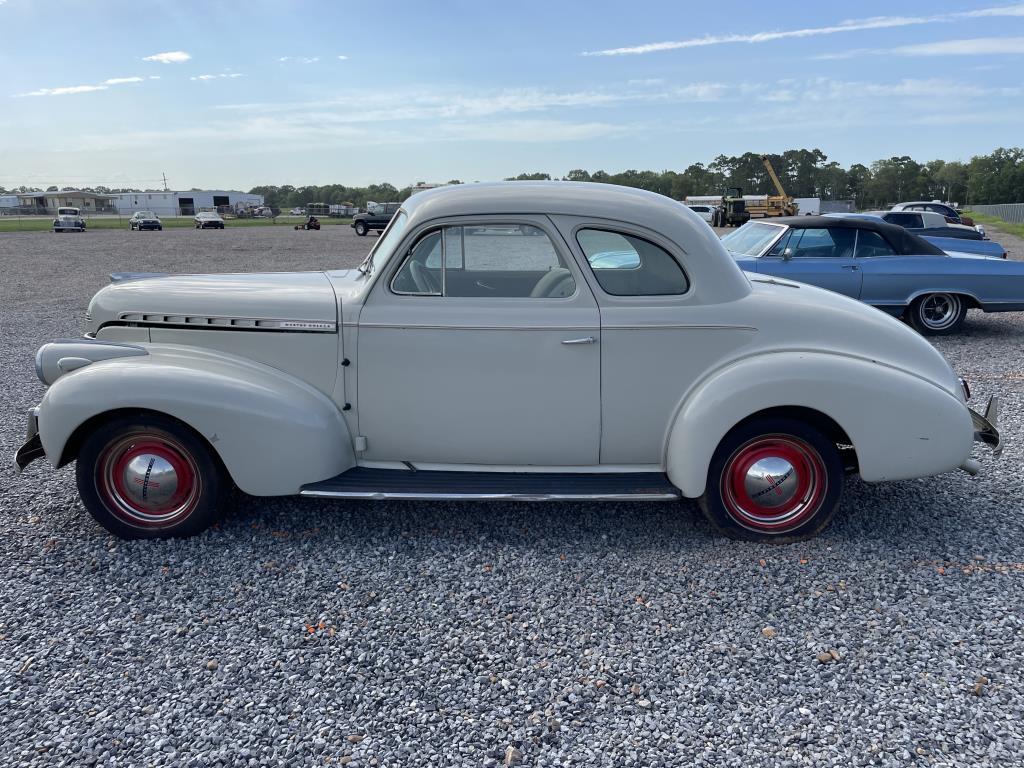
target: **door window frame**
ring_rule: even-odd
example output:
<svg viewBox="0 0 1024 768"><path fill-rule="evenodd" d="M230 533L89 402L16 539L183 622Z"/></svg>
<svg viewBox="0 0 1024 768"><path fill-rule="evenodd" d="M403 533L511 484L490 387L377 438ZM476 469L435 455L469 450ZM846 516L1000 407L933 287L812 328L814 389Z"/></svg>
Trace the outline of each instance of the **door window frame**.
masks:
<svg viewBox="0 0 1024 768"><path fill-rule="evenodd" d="M575 256L548 217L541 215L488 215L484 214L441 218L424 222L406 234L367 296L369 302L376 291L404 300L431 300L442 298L449 302L476 302L482 299L488 302L538 302L546 307L558 303L574 303L582 299L596 301L593 293L584 291L582 287L587 279ZM434 231L441 230L442 248L445 240L443 230L447 227L470 227L487 225L504 226L532 226L544 233L555 253L572 276L575 283L575 291L568 296L539 299L527 296L517 297L473 296L448 296L441 294L410 293L397 291L393 288L393 282L408 260L414 247L425 236ZM465 264L465 250L463 246L463 262Z"/></svg>

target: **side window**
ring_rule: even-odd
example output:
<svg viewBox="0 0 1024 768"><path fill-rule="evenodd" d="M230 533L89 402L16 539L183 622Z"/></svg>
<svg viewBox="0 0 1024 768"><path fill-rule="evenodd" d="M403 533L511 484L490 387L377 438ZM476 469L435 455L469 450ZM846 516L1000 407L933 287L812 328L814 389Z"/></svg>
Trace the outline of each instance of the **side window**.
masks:
<svg viewBox="0 0 1024 768"><path fill-rule="evenodd" d="M689 286L688 279L677 261L662 248L646 240L633 236L610 231L591 229L582 229L577 232L576 238L588 261L601 288L610 295L627 296L677 295L687 292Z"/></svg>
<svg viewBox="0 0 1024 768"><path fill-rule="evenodd" d="M790 229L773 245L769 251L764 254L765 256L776 257L781 257L785 255L786 249L798 243L803 230L796 230Z"/></svg>
<svg viewBox="0 0 1024 768"><path fill-rule="evenodd" d="M537 227L517 224L496 224L444 228L431 231L418 239L391 283L396 293L454 297L534 298L566 298L576 292L576 281L546 233Z"/></svg>
<svg viewBox="0 0 1024 768"><path fill-rule="evenodd" d="M889 256L895 255L895 252L889 244L879 233L869 230L859 230L857 235L856 256L858 258Z"/></svg>
<svg viewBox="0 0 1024 768"><path fill-rule="evenodd" d="M923 224L921 215L913 213L892 212L882 217L888 222L906 228L922 228Z"/></svg>
<svg viewBox="0 0 1024 768"><path fill-rule="evenodd" d="M790 246L793 258L849 258L853 257L856 229L836 228L811 228L805 229L798 243Z"/></svg>

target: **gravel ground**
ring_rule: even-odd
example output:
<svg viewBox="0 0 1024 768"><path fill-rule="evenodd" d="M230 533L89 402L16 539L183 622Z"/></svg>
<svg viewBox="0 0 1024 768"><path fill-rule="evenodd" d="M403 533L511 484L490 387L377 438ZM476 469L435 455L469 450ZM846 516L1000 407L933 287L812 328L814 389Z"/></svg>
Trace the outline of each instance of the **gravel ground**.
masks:
<svg viewBox="0 0 1024 768"><path fill-rule="evenodd" d="M834 526L810 544L772 547L728 541L714 537L692 504L573 505L319 502L251 499L215 530L189 541L119 542L95 526L76 498L71 467L55 471L39 461L18 478L5 466L0 472L0 749L4 765L637 766L706 764L720 766L1004 766L1024 764L1024 507L1021 490L1024 315L983 316L973 311L962 334L937 345L972 380L977 404L1000 392L1008 447L1000 460L978 450L984 472L875 486L850 481ZM313 268L354 264L372 242L341 226L308 233L282 229L170 230L160 233L10 234L0 237L2 387L0 453L9 458L22 438L23 411L43 394L32 370L32 353L44 340L79 334L87 301L112 270L208 271Z"/></svg>

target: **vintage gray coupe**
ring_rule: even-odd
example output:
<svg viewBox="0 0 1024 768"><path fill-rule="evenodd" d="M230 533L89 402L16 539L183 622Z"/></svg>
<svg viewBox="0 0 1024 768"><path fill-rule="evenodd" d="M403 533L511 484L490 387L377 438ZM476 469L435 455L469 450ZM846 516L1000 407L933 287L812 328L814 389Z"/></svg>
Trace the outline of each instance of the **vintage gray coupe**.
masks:
<svg viewBox="0 0 1024 768"><path fill-rule="evenodd" d="M832 520L848 472L872 483L982 467L970 454L977 439L999 449L995 399L981 416L967 407L967 387L928 341L890 316L833 292L742 271L701 217L678 202L644 191L593 184L515 182L456 186L420 193L407 200L359 269L305 273L124 276L98 292L88 306L86 337L45 344L36 355L36 370L48 389L29 417L28 440L15 457L19 468L44 455L55 468L76 460L77 485L85 506L104 527L123 538L193 535L216 521L234 485L248 494L370 499L672 500L697 497L713 526L734 537L779 541L814 535Z"/></svg>
<svg viewBox="0 0 1024 768"><path fill-rule="evenodd" d="M1024 311L1024 262L964 253L951 254L896 225L881 221L874 216L828 217L800 216L750 222L721 240L742 269L762 275L770 275L815 285L855 298L895 316L903 317L924 335L942 335L957 332L971 307L987 312Z"/></svg>

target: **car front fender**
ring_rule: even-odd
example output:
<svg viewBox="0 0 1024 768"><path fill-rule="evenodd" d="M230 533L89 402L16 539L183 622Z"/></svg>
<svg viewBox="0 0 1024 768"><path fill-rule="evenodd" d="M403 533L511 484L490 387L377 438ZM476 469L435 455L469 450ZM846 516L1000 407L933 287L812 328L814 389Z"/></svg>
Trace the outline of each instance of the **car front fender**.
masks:
<svg viewBox="0 0 1024 768"><path fill-rule="evenodd" d="M775 408L809 408L831 419L847 434L856 452L861 479L874 482L931 476L960 467L970 457L973 441L973 427L968 407L947 390L917 375L872 360L823 352L787 351L761 354L736 361L706 377L685 395L667 436L665 464L669 478L688 498L703 495L711 460L719 443L734 426L752 415Z"/></svg>
<svg viewBox="0 0 1024 768"><path fill-rule="evenodd" d="M146 355L98 361L62 376L47 391L38 409L39 434L48 460L55 467L75 457L65 455L69 441L79 439L78 429L109 412L141 409L167 414L187 424L207 440L240 490L253 495L285 495L298 493L302 485L330 478L355 465L352 441L346 423L336 405L319 390L275 368L246 359L185 346L145 344Z"/></svg>

